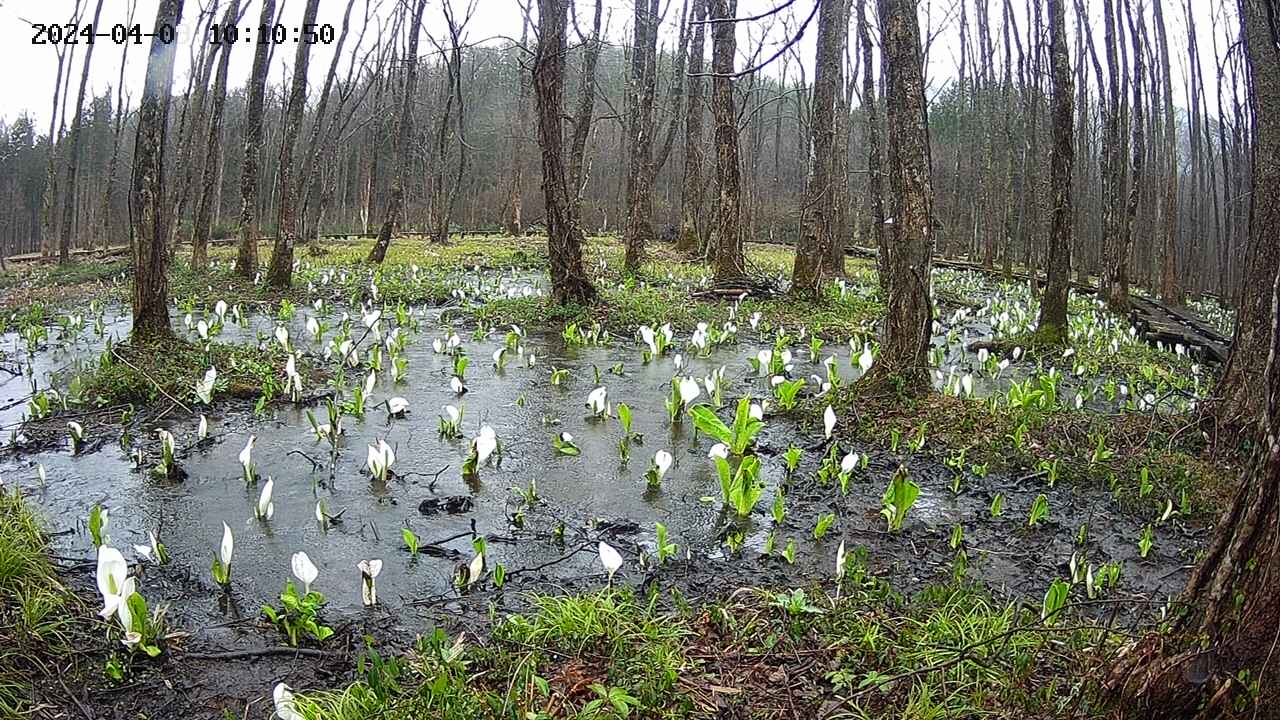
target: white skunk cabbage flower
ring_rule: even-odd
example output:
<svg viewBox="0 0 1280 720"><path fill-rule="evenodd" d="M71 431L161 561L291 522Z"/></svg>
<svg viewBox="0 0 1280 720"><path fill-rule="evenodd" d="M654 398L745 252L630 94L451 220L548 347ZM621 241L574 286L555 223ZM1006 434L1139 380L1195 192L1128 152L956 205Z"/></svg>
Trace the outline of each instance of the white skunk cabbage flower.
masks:
<svg viewBox="0 0 1280 720"><path fill-rule="evenodd" d="M267 520L271 519L274 513L274 506L272 498L274 482L269 476L261 490L259 498L255 507L255 516L260 520Z"/></svg>
<svg viewBox="0 0 1280 720"><path fill-rule="evenodd" d="M657 472L657 476L660 481L663 478L673 462L673 457L670 452L664 450L660 450L655 453L653 461Z"/></svg>
<svg viewBox="0 0 1280 720"><path fill-rule="evenodd" d="M600 540L598 547L598 552L601 562L608 574L610 584L615 574L623 566L623 558L617 550L605 542Z"/></svg>
<svg viewBox="0 0 1280 720"><path fill-rule="evenodd" d="M691 377L682 377L678 384L678 389L682 405L687 406L697 398L700 394L700 389L696 380Z"/></svg>
<svg viewBox="0 0 1280 720"><path fill-rule="evenodd" d="M362 580L362 601L365 607L377 605L377 600L375 580L382 569L383 561L379 559L361 560L357 565L360 571Z"/></svg>
<svg viewBox="0 0 1280 720"><path fill-rule="evenodd" d="M837 420L836 415L831 405L828 405L824 411L823 417L824 429L825 438L830 439Z"/></svg>
<svg viewBox="0 0 1280 720"><path fill-rule="evenodd" d="M275 687L273 693L273 698L276 716L281 720L305 720L304 716L301 712L297 710L293 694L288 686L283 683L278 683Z"/></svg>
<svg viewBox="0 0 1280 720"><path fill-rule="evenodd" d="M98 588L103 597L104 605L98 614L104 619L118 613L122 626L127 629L133 627L126 600L136 591L136 580L130 576L127 562L118 549L103 545L98 552L96 579Z"/></svg>
<svg viewBox="0 0 1280 720"><path fill-rule="evenodd" d="M303 584L304 596L310 592L310 586L314 582L318 575L318 570L305 551L300 551L293 554L291 558L291 565L294 576Z"/></svg>
<svg viewBox="0 0 1280 720"><path fill-rule="evenodd" d="M709 458L713 458L727 459L729 454L729 447L724 443L717 443L711 447L708 453Z"/></svg>
<svg viewBox="0 0 1280 720"><path fill-rule="evenodd" d="M497 448L497 442L496 435L492 428L486 424L481 427L479 434L473 440L473 448L477 457L477 464L484 464Z"/></svg>
<svg viewBox="0 0 1280 720"><path fill-rule="evenodd" d="M589 393L587 400L587 406L595 416L602 416L608 414L607 389L602 386L596 388Z"/></svg>
<svg viewBox="0 0 1280 720"><path fill-rule="evenodd" d="M370 443L368 447L367 458L367 466L371 474L379 480L385 483L391 467L395 460L395 455L393 450L383 439L379 439L376 444Z"/></svg>
<svg viewBox="0 0 1280 720"><path fill-rule="evenodd" d="M405 397L396 396L388 399L387 401L389 413L394 416L402 416L409 408L409 402Z"/></svg>
<svg viewBox="0 0 1280 720"><path fill-rule="evenodd" d="M214 388L217 377L217 372L215 367L210 367L206 372L202 380L197 383L195 390L197 396L200 401L206 405L211 404Z"/></svg>
<svg viewBox="0 0 1280 720"><path fill-rule="evenodd" d="M858 357L858 363L860 368L864 374L870 370L874 362L874 357L869 343L865 343L862 351Z"/></svg>

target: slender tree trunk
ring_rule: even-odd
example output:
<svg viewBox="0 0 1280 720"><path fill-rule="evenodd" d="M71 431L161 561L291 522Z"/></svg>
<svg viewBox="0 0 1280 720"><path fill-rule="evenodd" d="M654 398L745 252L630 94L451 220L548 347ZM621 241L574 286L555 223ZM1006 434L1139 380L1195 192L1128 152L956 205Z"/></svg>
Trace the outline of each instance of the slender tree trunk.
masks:
<svg viewBox="0 0 1280 720"><path fill-rule="evenodd" d="M405 171L412 133L417 72L419 39L426 0L418 0L409 29L409 39L403 93L393 148L394 171L385 217L375 242L367 258L369 262L381 264L384 260L391 240L394 227L402 222L404 199Z"/></svg>
<svg viewBox="0 0 1280 720"><path fill-rule="evenodd" d="M87 43L82 71L76 102L69 143L67 171L63 196L63 216L59 241L59 264L66 265L70 260L70 250L74 228L74 213L84 115L84 101L95 43ZM97 28L103 2L96 0L92 26Z"/></svg>
<svg viewBox="0 0 1280 720"><path fill-rule="evenodd" d="M818 33L812 103L810 149L811 167L803 196L802 229L793 264L792 293L814 301L820 296L823 271L835 240L835 229L834 156L837 96L842 88L842 61L848 25L849 0L819 0Z"/></svg>
<svg viewBox="0 0 1280 720"><path fill-rule="evenodd" d="M701 216L703 205L703 166L704 144L702 128L704 111L703 98L703 77L706 28L705 22L710 0L694 0L694 26L688 68L684 147L684 162L681 191L681 227L676 249L686 252L702 251L705 247L707 234Z"/></svg>
<svg viewBox="0 0 1280 720"><path fill-rule="evenodd" d="M242 277L254 278L258 270L258 253L256 212L257 208L257 187L263 126L262 117L268 62L269 44L256 42L255 53L248 88L247 104L245 113L244 148L241 178L241 204L238 251L235 269ZM272 24L275 16L275 0L263 0L259 24L265 26Z"/></svg>
<svg viewBox="0 0 1280 720"><path fill-rule="evenodd" d="M139 339L172 336L168 313L168 280L167 275L170 210L165 201L164 166L164 149L176 49L176 44L163 42L161 29L168 26L177 30L181 17L184 0L160 0L154 28L139 111L130 196L132 257L134 272L132 299L132 338Z"/></svg>
<svg viewBox="0 0 1280 720"><path fill-rule="evenodd" d="M538 132L543 172L542 185L545 204L553 301L562 304L588 303L596 298L596 290L587 277L582 258L582 231L574 223L572 212L572 193L568 185L563 159L563 94L567 14L567 0L538 0L539 14L539 41L532 71L537 110Z"/></svg>
<svg viewBox="0 0 1280 720"><path fill-rule="evenodd" d="M858 5L857 16L859 42L863 59L863 101L866 126L868 166L867 179L867 190L871 230L878 252L877 269L881 297L888 298L888 283L891 270L889 234L886 230L882 170L882 153L880 137L880 120L876 94L876 75L873 62L873 51L870 36L870 25L866 16L866 0L856 0Z"/></svg>
<svg viewBox="0 0 1280 720"><path fill-rule="evenodd" d="M124 73L131 43L125 43L121 55L116 88L116 109L112 132L112 150L105 178L105 185L102 196L100 218L103 249L109 248L111 240L111 206L121 143L120 141L124 119L127 110L124 98ZM129 9L126 16L126 26L132 26L136 8L136 0L130 0Z"/></svg>
<svg viewBox="0 0 1280 720"><path fill-rule="evenodd" d="M524 72L518 69L516 73L517 90L512 121L512 158L510 196L510 215L507 219L507 234L514 236L520 235L523 231L523 141L527 134L527 120L528 92ZM527 47L527 40L529 20L527 14L522 23L521 48Z"/></svg>
<svg viewBox="0 0 1280 720"><path fill-rule="evenodd" d="M192 269L198 272L206 272L208 265L208 245L211 233L212 206L217 194L217 180L220 169L220 152L223 118L226 98L228 66L233 43L224 43L219 50L220 55L214 81L206 153L192 234ZM235 23L239 17L239 0L230 0L224 19L224 25Z"/></svg>
<svg viewBox="0 0 1280 720"><path fill-rule="evenodd" d="M1051 194L1053 205L1046 271L1046 282L1039 319L1039 331L1048 343L1063 343L1067 336L1067 307L1071 261L1072 223L1073 204L1071 186L1074 151L1072 144L1073 102L1073 84L1066 40L1064 0L1048 0L1052 89L1052 124L1053 144L1051 156Z"/></svg>
<svg viewBox="0 0 1280 720"><path fill-rule="evenodd" d="M595 86L597 65L602 46L600 35L603 10L602 0L596 0L591 34L589 38L583 39L582 73L579 79L578 106L572 119L572 132L568 172L572 201L572 217L575 225L582 229L581 205L585 184L585 158L586 144L592 125L596 93Z"/></svg>
<svg viewBox="0 0 1280 720"><path fill-rule="evenodd" d="M1163 15L1162 0L1153 0L1153 19L1161 65L1163 100L1163 154L1161 252L1160 296L1163 301L1176 305L1182 303L1182 290L1178 281L1177 237L1179 221L1177 144L1175 115L1172 93L1172 80L1167 31Z"/></svg>
<svg viewBox="0 0 1280 720"><path fill-rule="evenodd" d="M717 22L712 27L712 107L715 124L714 138L716 153L716 169L718 192L713 261L713 274L716 282L732 284L745 278L746 272L740 225L741 200L737 118L734 101L734 63L736 48L735 24L731 22ZM738 0L711 0L711 20L726 20L735 17Z"/></svg>
<svg viewBox="0 0 1280 720"><path fill-rule="evenodd" d="M882 332L880 357L870 376L872 382L896 381L901 390L912 394L927 391L931 383L927 357L932 323L931 269L936 237L933 212L934 200L930 173L931 157L927 111L924 88L920 33L914 0L879 0L882 58L884 67L890 216L892 223L885 228L891 248L887 258L888 284L887 310Z"/></svg>
<svg viewBox="0 0 1280 720"><path fill-rule="evenodd" d="M314 192L323 195L323 179L315 170L316 162L321 152L332 148L326 142L333 123L327 123L328 107L342 51L349 33L351 13L355 0L348 0L344 13L341 27L316 109L309 141L304 149L304 158L301 175L302 237L302 242L307 243L318 231L318 222L308 223L311 198ZM339 103L339 111L342 103L341 97ZM360 39L364 39L362 30ZM317 214L322 213L322 208Z"/></svg>

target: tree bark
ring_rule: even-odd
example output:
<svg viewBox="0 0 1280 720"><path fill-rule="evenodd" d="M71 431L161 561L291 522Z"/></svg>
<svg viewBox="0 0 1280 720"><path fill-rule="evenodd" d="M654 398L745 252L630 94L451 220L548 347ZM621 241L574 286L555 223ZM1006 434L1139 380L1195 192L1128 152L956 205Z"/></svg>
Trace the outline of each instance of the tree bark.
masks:
<svg viewBox="0 0 1280 720"><path fill-rule="evenodd" d="M563 158L563 93L567 14L567 0L538 0L539 14L539 41L532 71L537 110L538 135L541 152L543 176L542 180L548 236L548 247L553 300L561 305L592 302L596 296L596 290L587 277L582 259L582 231L575 223L571 210L573 194L568 185Z"/></svg>
<svg viewBox="0 0 1280 720"><path fill-rule="evenodd" d="M1219 399L1215 413L1219 421L1229 427L1238 427L1260 415L1265 397L1258 391L1257 383L1267 365L1271 330L1270 282L1280 267L1280 242L1276 234L1280 224L1280 73L1275 72L1280 56L1274 45L1268 45L1269 35L1276 25L1268 26L1268 15L1258 10L1269 0L1242 0L1250 10L1245 16L1245 43L1250 54L1249 97L1254 120L1255 137L1252 155L1253 177L1252 206L1248 249L1245 253L1245 276L1240 301L1237 305L1237 319L1232 347L1224 375L1215 392ZM1271 15L1272 23L1280 23L1280 10ZM1273 7L1280 4L1270 0Z"/></svg>
<svg viewBox="0 0 1280 720"><path fill-rule="evenodd" d="M894 380L904 393L926 392L931 382L928 364L928 350L932 326L931 267L935 243L930 139L924 87L919 25L914 0L878 0L885 88L890 217L886 230L891 248L887 258L888 286L887 310L882 333L880 358L869 375L871 382Z"/></svg>
<svg viewBox="0 0 1280 720"><path fill-rule="evenodd" d="M1280 689L1268 672L1280 635L1280 469L1280 274L1273 264L1271 277L1253 294L1267 299L1252 309L1263 311L1267 318L1262 344L1267 348L1261 385L1255 375L1253 392L1263 399L1253 406L1262 438L1230 504L1217 524L1214 539L1188 581L1181 599L1192 608L1176 620L1173 634L1150 635L1125 649L1112 669L1108 684L1134 718L1215 718L1233 714L1235 700L1249 691L1247 682L1258 681L1258 696L1251 699L1253 717L1272 717ZM1256 137L1252 189L1255 202L1249 224L1251 244L1266 235L1274 246L1275 223L1280 217L1280 101L1274 69L1280 65L1280 3L1275 0L1241 0ZM1262 280L1258 266L1249 271L1255 280Z"/></svg>
<svg viewBox="0 0 1280 720"><path fill-rule="evenodd" d="M837 96L842 90L842 61L848 25L849 0L820 0L814 82L812 96L810 150L811 167L805 189L802 210L802 229L793 264L791 292L802 298L816 300L820 295L823 272L835 241L835 160L834 156Z"/></svg>
<svg viewBox="0 0 1280 720"><path fill-rule="evenodd" d="M1162 0L1153 0L1153 20L1162 70L1163 140L1163 155L1162 200L1160 298L1166 302L1177 305L1182 303L1182 291L1178 281L1178 262L1176 245L1178 230L1178 172L1175 110L1173 102L1170 58L1166 27L1163 15Z"/></svg>
<svg viewBox="0 0 1280 720"><path fill-rule="evenodd" d="M889 235L885 227L885 214L882 169L882 153L880 137L881 128L876 93L876 75L873 62L873 50L870 37L870 24L866 16L866 0L857 0L858 8L857 13L858 33L863 61L863 104L866 121L867 155L868 160L867 187L871 233L875 241L873 246L878 249L877 266L879 287L883 298L888 298L888 283L890 272L890 252Z"/></svg>
<svg viewBox="0 0 1280 720"><path fill-rule="evenodd" d="M705 21L710 0L694 0L693 34L688 63L684 144L684 162L681 190L681 220L677 249L686 252L702 251L706 244L706 234L701 215L703 204L703 77L706 28Z"/></svg>
<svg viewBox="0 0 1280 720"><path fill-rule="evenodd" d="M1050 31L1050 56L1052 87L1052 110L1051 195L1053 204L1046 270L1046 282L1039 319L1039 331L1047 343L1061 343L1067 339L1067 310L1071 256L1073 200L1071 186L1074 151L1072 143L1074 90L1066 39L1064 0L1048 0Z"/></svg>
<svg viewBox="0 0 1280 720"><path fill-rule="evenodd" d="M298 137L301 132L306 102L307 71L312 44L304 40L298 42L295 55L294 72L286 110L283 138L279 159L279 211L276 235L267 276L269 286L279 289L286 289L291 285L294 251L299 235L297 168L294 161ZM308 0L304 9L303 26L314 26L320 0Z"/></svg>
<svg viewBox="0 0 1280 720"><path fill-rule="evenodd" d="M714 279L718 283L732 283L745 278L746 272L740 225L741 199L737 117L734 104L734 58L736 50L735 24L731 22L716 22L712 28L713 47L712 52L712 107L715 123L714 140L716 152L716 170L718 190L714 247L712 262ZM711 0L712 20L725 20L735 17L738 0Z"/></svg>
<svg viewBox="0 0 1280 720"><path fill-rule="evenodd" d="M634 0L634 27L627 123L629 170L627 180L627 209L624 268L627 273L635 273L643 261L646 246L655 240L652 219L652 190L654 170L652 153L655 128L654 121L654 102L656 90L656 54L659 0Z"/></svg>
<svg viewBox="0 0 1280 720"><path fill-rule="evenodd" d="M76 188L78 177L84 114L84 101L95 43L87 43L81 77L75 105L75 113L71 129L67 170L63 198L63 216L59 241L59 265L69 264L71 243L74 226L74 212L76 197ZM97 28L103 1L97 0L92 21L93 28Z"/></svg>
<svg viewBox="0 0 1280 720"><path fill-rule="evenodd" d="M192 236L192 269L198 272L206 272L208 265L208 244L210 239L212 208L217 191L216 182L220 167L220 148L227 87L227 78L230 55L234 43L222 43L221 54L215 75L205 159ZM239 0L231 0L223 20L225 26L235 23L239 17Z"/></svg>
<svg viewBox="0 0 1280 720"><path fill-rule="evenodd" d="M176 44L162 41L162 28L168 26L177 30L182 14L183 0L160 0L157 12L139 110L130 196L132 257L134 272L132 299L133 322L131 336L135 339L171 336L168 314L168 280L167 276L170 209L165 202L164 153Z"/></svg>
<svg viewBox="0 0 1280 720"><path fill-rule="evenodd" d="M596 93L596 71L602 44L600 36L603 10L602 0L596 0L590 38L582 38L582 73L579 79L578 105L572 120L572 129L568 174L572 200L572 219L577 227L582 228L581 203L586 180L585 165L586 144L592 125Z"/></svg>
<svg viewBox="0 0 1280 720"><path fill-rule="evenodd" d="M413 124L414 98L416 90L419 39L426 0L418 0L408 32L409 36L408 50L405 58L406 70L402 101L393 145L394 173L388 199L385 217L375 242L367 258L369 262L381 264L384 260L391 240L394 227L402 221L404 198L405 170Z"/></svg>
<svg viewBox="0 0 1280 720"><path fill-rule="evenodd" d="M241 177L241 209L239 221L239 241L235 271L243 277L254 278L258 270L258 255L256 211L257 203L257 186L263 126L262 117L268 61L269 45L265 43L257 43L249 82L244 135L244 152ZM264 27L272 24L275 16L275 0L263 0L259 24Z"/></svg>

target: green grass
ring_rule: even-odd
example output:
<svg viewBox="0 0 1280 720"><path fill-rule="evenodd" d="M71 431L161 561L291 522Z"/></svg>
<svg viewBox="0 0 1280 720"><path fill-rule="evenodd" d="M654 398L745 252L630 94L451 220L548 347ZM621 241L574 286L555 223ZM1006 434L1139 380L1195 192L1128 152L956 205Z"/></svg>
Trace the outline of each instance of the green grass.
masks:
<svg viewBox="0 0 1280 720"><path fill-rule="evenodd" d="M33 699L31 680L37 677L50 677L58 670L48 660L71 651L71 616L67 606L74 602L70 594L60 585L47 554L47 546L38 521L30 511L17 491L1 490L0 495L0 717L18 717L28 710Z"/></svg>
<svg viewBox="0 0 1280 720"><path fill-rule="evenodd" d="M1065 703L1093 691L1078 672L1089 650L1097 647L1104 634L1088 625L1045 627L1037 610L999 604L964 582L935 587L905 601L862 572L857 560L839 599L818 589L777 593L752 589L713 604L689 606L675 598L660 610L657 595L643 600L627 592L605 590L594 594L532 598L533 610L496 621L488 639L479 644L447 638L440 630L421 640L411 654L395 661L371 655L362 662L362 679L342 689L300 695L298 707L311 720L344 720L371 717L399 720L484 718L518 720L627 718L806 717L837 707L841 718L1049 717Z"/></svg>

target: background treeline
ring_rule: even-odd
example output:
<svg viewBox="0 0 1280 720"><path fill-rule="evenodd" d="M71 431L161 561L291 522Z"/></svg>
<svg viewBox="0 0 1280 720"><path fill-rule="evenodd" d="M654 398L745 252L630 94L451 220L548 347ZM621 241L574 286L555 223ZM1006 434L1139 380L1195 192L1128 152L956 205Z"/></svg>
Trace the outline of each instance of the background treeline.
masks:
<svg viewBox="0 0 1280 720"><path fill-rule="evenodd" d="M1075 272L1103 276L1109 243L1124 235L1131 280L1175 301L1189 292L1233 296L1239 288L1249 208L1250 115L1243 89L1240 44L1214 48L1217 67L1201 67L1195 23L1237 28L1234 13L1214 2L1165 7L1155 0L1076 0L1072 59L1076 83ZM938 246L945 256L1042 267L1048 229L1049 121L1047 30L1039 1L961 0L953 21L959 37L957 74L928 97ZM419 51L413 127L405 169L405 230L433 231L444 214L453 230L525 230L540 224L541 191L527 52L521 44L461 46L457 55L461 93L454 93L448 37ZM84 100L79 114L70 99L80 60L70 55L54 124L41 129L26 115L0 126L0 250L6 255L55 250L64 237L72 247L119 245L128 242L127 187L136 117L117 88ZM375 231L392 177L395 116L406 70L394 37L377 46L354 46L357 18L324 109L322 133L315 133L320 83L312 73L301 139L320 138L302 192L304 235ZM803 191L809 172L811 80L793 47L765 72L745 74L734 81L742 157L742 226L746 239L794 242L799 234ZM190 243L208 155L217 158L210 197L213 239L232 237L239 219L247 95L243 87L228 90L216 152L207 152L217 53L205 46L192 48L193 64L185 88L176 88L170 115L168 187L176 218L173 242ZM626 213L630 47L604 44L591 82L582 82L582 54L589 43L570 43L565 106L575 109L584 87L596 97L586 142L580 217L588 233L622 231ZM663 24L683 41L658 50L654 107L654 224L658 236L673 240L680 226L684 169L689 12L673 3ZM851 23L838 116L843 233L850 243L872 247L863 58L856 21ZM257 210L259 235L275 234L287 86L269 83L264 101ZM1177 27L1190 53L1171 59L1169 33ZM773 48L744 47L745 67ZM694 105L712 125L705 92ZM711 133L703 133L703 157L713 157ZM1174 106L1174 84L1191 103ZM875 22L870 22L869 42L878 46ZM77 178L67 182L74 154Z"/></svg>

